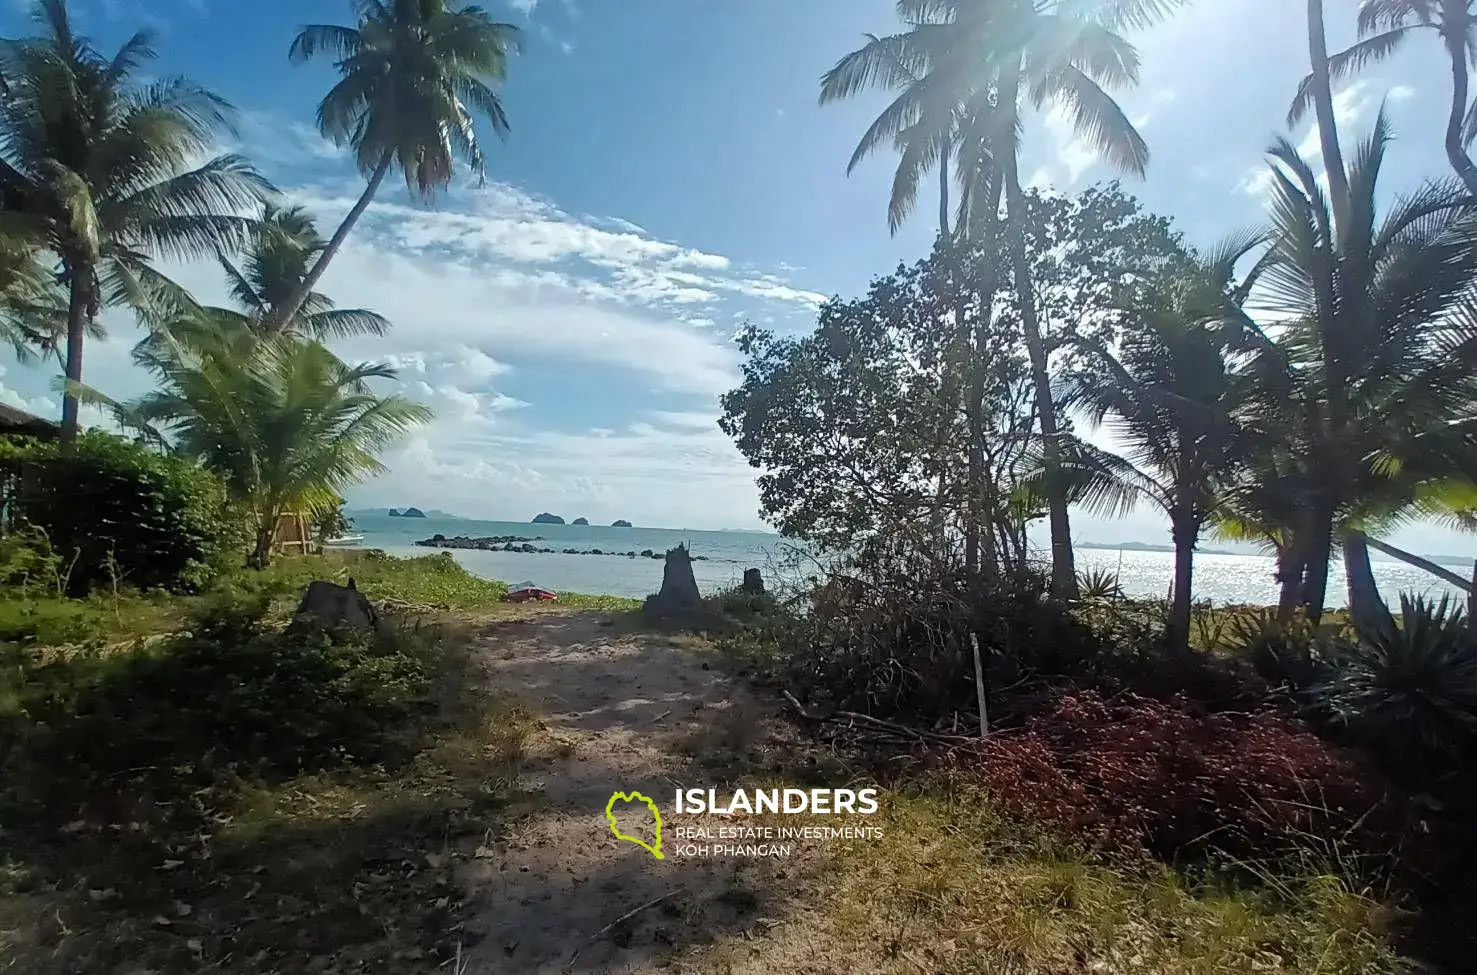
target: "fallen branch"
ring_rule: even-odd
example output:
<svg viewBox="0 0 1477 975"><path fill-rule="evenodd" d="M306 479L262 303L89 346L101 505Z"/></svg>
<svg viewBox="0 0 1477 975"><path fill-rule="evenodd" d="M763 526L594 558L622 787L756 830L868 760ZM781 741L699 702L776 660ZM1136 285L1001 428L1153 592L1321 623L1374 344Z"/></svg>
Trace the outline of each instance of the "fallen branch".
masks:
<svg viewBox="0 0 1477 975"><path fill-rule="evenodd" d="M974 740L970 737L923 730L852 711L835 711L825 715L818 715L807 712L797 699L787 690L781 693L803 718L818 723L836 723L839 719L867 725L892 734L923 741L935 741L945 743L953 743Z"/></svg>
<svg viewBox="0 0 1477 975"><path fill-rule="evenodd" d="M660 904L683 892L688 888L684 885L643 904L629 911L607 924L597 931L588 939L576 948L565 966L564 971L568 972L572 970L579 956L584 949L596 943L613 929L622 923L642 912Z"/></svg>

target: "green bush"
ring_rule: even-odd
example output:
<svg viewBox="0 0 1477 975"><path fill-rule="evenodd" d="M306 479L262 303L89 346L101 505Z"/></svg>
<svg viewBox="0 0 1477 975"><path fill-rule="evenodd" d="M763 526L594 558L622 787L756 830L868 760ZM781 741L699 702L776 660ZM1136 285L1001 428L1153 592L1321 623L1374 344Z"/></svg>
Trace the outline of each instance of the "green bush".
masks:
<svg viewBox="0 0 1477 975"><path fill-rule="evenodd" d="M1463 610L1443 597L1437 604L1402 594L1399 623L1391 619L1360 627L1357 640L1340 642L1335 649L1330 678L1315 690L1317 713L1339 736L1363 747L1381 759L1392 774L1418 786L1435 786L1435 780L1458 776L1470 782L1471 761L1477 756L1477 641L1471 636Z"/></svg>
<svg viewBox="0 0 1477 975"><path fill-rule="evenodd" d="M265 627L258 621L266 600L250 605L219 603L191 622L187 634L122 652L90 648L67 655L44 654L15 646L0 648L0 807L10 817L56 817L87 810L110 810L113 799L126 796L176 802L203 787L227 786L241 779L271 782L305 773L363 764L390 763L412 755L421 723L413 719L429 710L434 647L388 625L371 634L313 629L283 632Z"/></svg>
<svg viewBox="0 0 1477 975"><path fill-rule="evenodd" d="M224 563L239 555L245 543L245 524L231 512L224 487L216 476L183 459L161 454L97 431L80 435L72 452L64 454L56 444L27 441L0 442L0 470L18 478L14 516L38 538L43 538L58 586L77 596L101 586L125 585L139 589L163 588L190 591L202 587Z"/></svg>

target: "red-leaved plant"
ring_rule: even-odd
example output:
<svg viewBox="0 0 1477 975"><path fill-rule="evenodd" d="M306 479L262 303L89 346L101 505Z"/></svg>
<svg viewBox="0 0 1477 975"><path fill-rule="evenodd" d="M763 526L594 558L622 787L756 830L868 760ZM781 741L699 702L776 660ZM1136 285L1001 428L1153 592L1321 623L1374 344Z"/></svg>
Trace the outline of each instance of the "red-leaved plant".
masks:
<svg viewBox="0 0 1477 975"><path fill-rule="evenodd" d="M1258 859L1299 847L1334 841L1343 852L1388 852L1404 821L1403 804L1391 798L1383 782L1359 756L1324 742L1294 720L1271 713L1205 713L1183 699L1164 703L1125 694L1110 701L1089 690L1061 696L1023 727L953 752L949 764L958 775L980 786L1006 811L1027 817L1111 852L1168 859L1217 851L1239 858Z"/></svg>

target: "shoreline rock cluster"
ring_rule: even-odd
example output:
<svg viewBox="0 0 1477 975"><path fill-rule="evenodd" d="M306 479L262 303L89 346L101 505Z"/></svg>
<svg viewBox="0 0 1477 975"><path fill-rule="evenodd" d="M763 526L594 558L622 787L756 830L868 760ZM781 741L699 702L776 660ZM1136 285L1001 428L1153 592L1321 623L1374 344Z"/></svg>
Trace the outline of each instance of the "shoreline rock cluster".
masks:
<svg viewBox="0 0 1477 975"><path fill-rule="evenodd" d="M429 538L416 541L414 545L434 548L513 552L528 554L596 555L632 558L664 559L665 553L646 549L639 552L595 549L579 549L571 548L557 549L535 546L534 542L545 541L542 537L505 536L473 537L462 536L448 537L439 533ZM707 556L691 556L695 561L707 560Z"/></svg>

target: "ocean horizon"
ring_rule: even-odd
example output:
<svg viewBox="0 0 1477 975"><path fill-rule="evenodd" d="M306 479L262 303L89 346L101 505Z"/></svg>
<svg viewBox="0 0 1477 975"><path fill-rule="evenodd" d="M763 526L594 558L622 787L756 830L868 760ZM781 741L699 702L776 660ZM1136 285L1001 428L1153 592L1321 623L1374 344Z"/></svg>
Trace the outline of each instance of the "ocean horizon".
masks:
<svg viewBox="0 0 1477 975"><path fill-rule="evenodd" d="M451 517L404 518L369 512L349 512L354 533L365 535L361 548L378 548L399 557L448 552L473 575L513 583L530 581L554 590L640 598L660 588L662 561L620 554L566 555L558 549L600 549L603 553L661 552L684 542L695 558L694 573L701 591L708 594L738 584L746 568L758 567L770 582L794 579L817 567L800 544L770 532L534 524ZM1275 561L1270 556L1216 551L1196 554L1194 597L1216 603L1272 604L1276 602ZM1116 574L1127 595L1135 597L1166 597L1173 577L1173 556L1170 552L1092 545L1079 545L1076 551L1078 572L1105 570ZM1402 592L1437 598L1446 595L1465 603L1465 594L1427 572L1401 562L1376 560L1371 564L1382 595L1394 605ZM515 536L539 540L536 545L557 550L553 554L420 547L415 542L435 535L472 537ZM1341 608L1347 599L1342 564L1335 558L1330 571L1328 606Z"/></svg>

